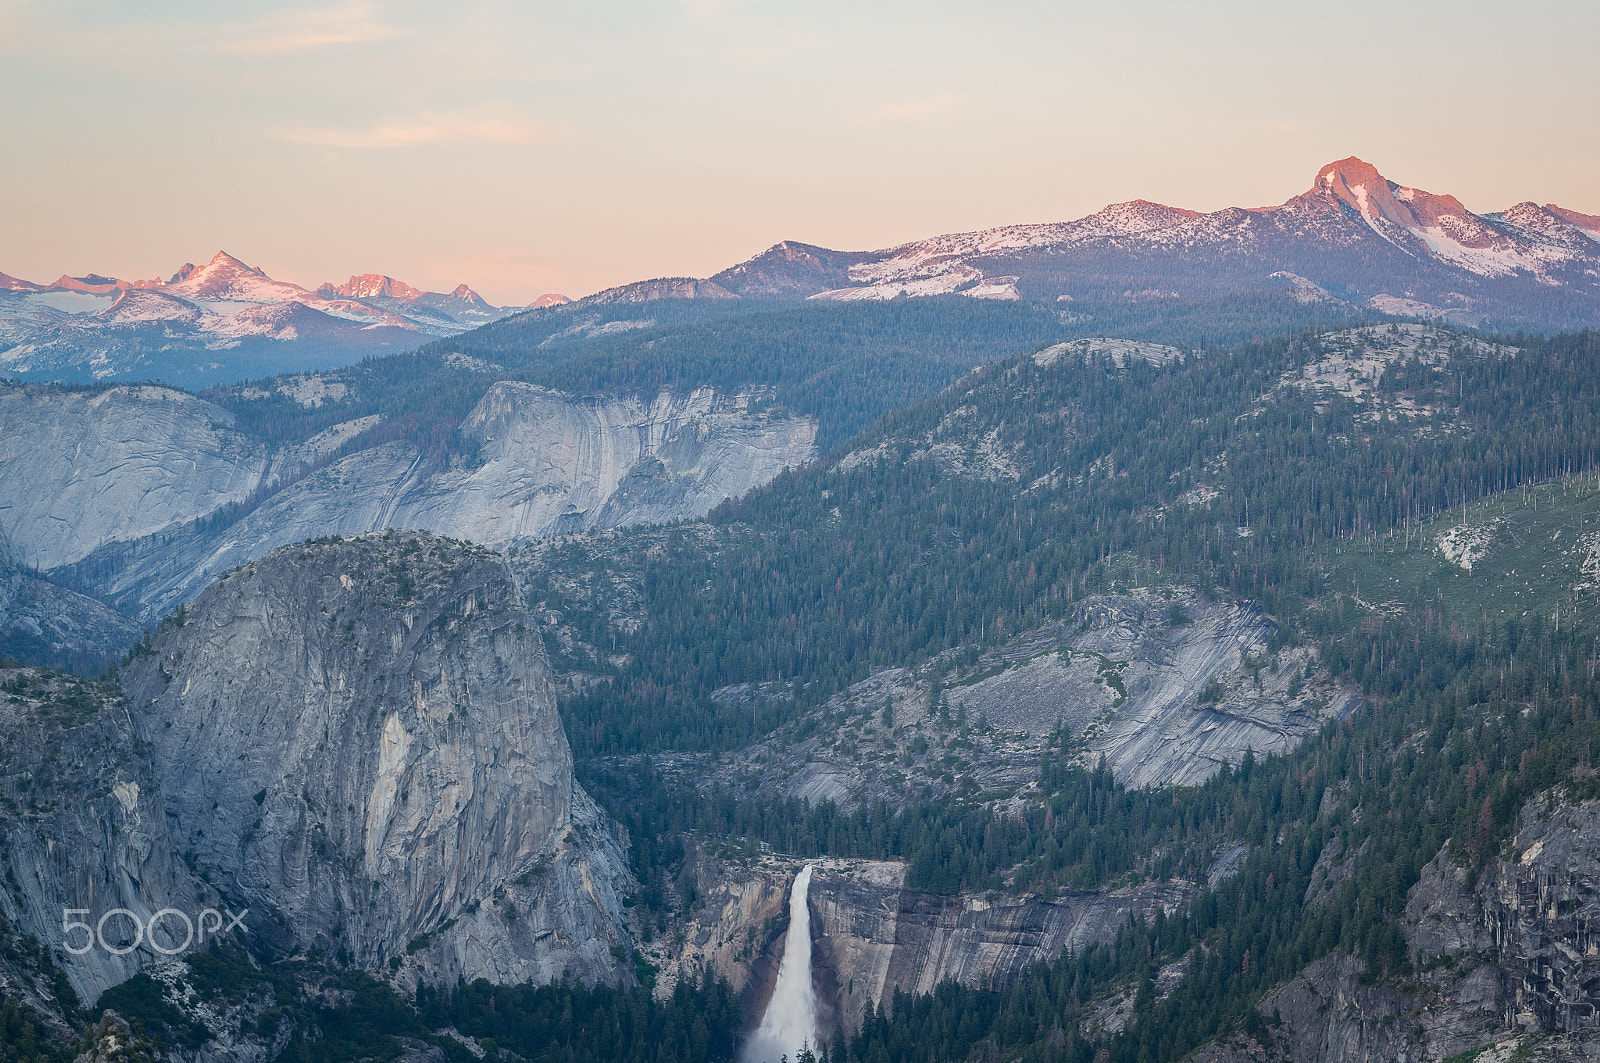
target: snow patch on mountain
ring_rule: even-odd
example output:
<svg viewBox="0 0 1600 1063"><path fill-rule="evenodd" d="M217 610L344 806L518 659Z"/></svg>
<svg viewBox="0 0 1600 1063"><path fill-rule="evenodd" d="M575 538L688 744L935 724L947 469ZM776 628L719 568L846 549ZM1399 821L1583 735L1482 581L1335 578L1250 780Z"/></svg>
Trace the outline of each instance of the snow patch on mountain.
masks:
<svg viewBox="0 0 1600 1063"><path fill-rule="evenodd" d="M183 352L230 351L251 343L252 357L287 358L304 366L305 355L265 355L261 340L284 345L314 345L319 350L413 347L426 338L453 336L521 310L492 306L464 283L448 294L424 292L384 274L359 275L340 286L325 284L314 293L292 283L277 280L221 250L202 266L186 264L167 280L128 281L96 274L62 278L47 287L0 273L0 368L15 373L56 373L103 378L140 373L158 375L146 367L177 362L180 372L223 369L222 362L185 359Z"/></svg>

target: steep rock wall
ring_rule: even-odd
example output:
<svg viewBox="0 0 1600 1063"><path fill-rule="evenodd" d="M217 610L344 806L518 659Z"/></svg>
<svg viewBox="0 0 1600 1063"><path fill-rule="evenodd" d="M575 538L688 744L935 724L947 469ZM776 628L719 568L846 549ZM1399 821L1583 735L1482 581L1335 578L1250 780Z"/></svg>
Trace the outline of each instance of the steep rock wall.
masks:
<svg viewBox="0 0 1600 1063"><path fill-rule="evenodd" d="M134 927L124 916L112 916L101 928L106 947L82 929L64 932L65 919L98 927L108 912L125 908L147 926L155 912L171 908L194 920L218 898L174 855L158 784L146 761L137 755L139 741L127 707L116 688L38 669L0 669L0 865L0 909L10 929L37 937L84 1005L160 956L146 936L133 949ZM0 962L0 974L8 985L46 1012L59 1010L59 991ZM154 945L176 950L184 941L181 918L169 916L158 922Z"/></svg>
<svg viewBox="0 0 1600 1063"><path fill-rule="evenodd" d="M229 527L190 530L142 542L113 544L77 566L73 579L149 620L188 600L222 574L285 544L323 535L356 535L388 528L423 530L495 545L569 531L701 516L727 497L738 497L814 457L815 422L805 419L769 416L753 407L750 395L720 396L706 388L684 395L582 399L526 384L504 381L493 386L461 427L480 449L476 468L441 468L408 444L392 443L355 452L278 492Z"/></svg>
<svg viewBox="0 0 1600 1063"><path fill-rule="evenodd" d="M1071 893L1051 902L1032 897L969 895L946 897L901 888L904 864L826 863L813 876L810 900L819 967L825 968L837 992L836 1011L847 1029L858 1028L864 1008L874 1001L888 1005L896 991L926 994L946 979L988 990L1009 985L1030 963L1052 960L1068 947L1076 949L1108 939L1133 913L1151 917L1157 909L1171 911L1187 899L1191 889L1183 883L1151 884L1126 890Z"/></svg>
<svg viewBox="0 0 1600 1063"><path fill-rule="evenodd" d="M859 1028L864 1009L873 1003L891 1004L895 992L928 993L946 979L985 989L1003 988L1033 962L1054 960L1062 951L1106 940L1134 913L1150 916L1158 909L1171 911L1186 900L1192 889L1183 883L1150 884L1127 890L1073 893L1049 902L1036 897L940 896L903 888L906 865L897 861L817 860L808 897L812 925L814 979L822 1028ZM666 994L678 979L708 967L731 981L749 1013L759 1015L770 993L788 926L787 892L803 862L781 857L743 864L698 855L690 868L702 900L682 928L682 937L645 951L665 969L656 991Z"/></svg>
<svg viewBox="0 0 1600 1063"><path fill-rule="evenodd" d="M225 895L251 905L261 941L285 953L316 945L370 968L399 957L408 979L548 980L566 971L586 980L623 978L611 947L629 945L619 915L630 881L614 830L574 782L570 752L556 712L547 661L507 570L490 551L427 535L393 534L282 549L216 583L156 635L152 653L133 662L123 673L136 719L147 738L176 842Z"/></svg>
<svg viewBox="0 0 1600 1063"><path fill-rule="evenodd" d="M1525 805L1508 858L1493 860L1473 878L1447 844L1423 870L1409 894L1403 924L1415 970L1408 977L1377 982L1362 977L1362 963L1340 952L1323 957L1265 998L1258 1009L1263 1018L1278 1017L1259 1041L1240 1034L1206 1047L1193 1057L1202 1063L1232 1063L1279 1057L1297 1063L1408 1063L1459 1058L1530 1061L1592 1059L1600 1055L1600 943L1593 928L1600 927L1600 800L1573 804L1554 791Z"/></svg>
<svg viewBox="0 0 1600 1063"><path fill-rule="evenodd" d="M77 561L106 543L137 539L246 497L260 482L267 465L267 447L235 430L233 414L197 397L159 387L126 386L91 393L43 387L0 385L0 534L8 538L19 562L42 571Z"/></svg>

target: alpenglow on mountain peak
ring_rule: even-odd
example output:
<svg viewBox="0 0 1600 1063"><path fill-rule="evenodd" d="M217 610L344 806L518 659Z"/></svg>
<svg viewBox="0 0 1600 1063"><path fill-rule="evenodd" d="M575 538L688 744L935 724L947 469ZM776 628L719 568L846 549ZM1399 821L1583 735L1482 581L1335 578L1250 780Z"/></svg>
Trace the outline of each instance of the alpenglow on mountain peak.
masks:
<svg viewBox="0 0 1600 1063"><path fill-rule="evenodd" d="M1566 327L1600 324L1600 218L1554 205L1523 204L1495 213L1473 214L1456 197L1400 185L1357 156L1323 165L1307 190L1275 206L1231 207L1207 213L1141 199L1125 200L1073 221L1020 224L936 236L874 251L838 251L790 239L708 278L660 278L612 288L579 301L593 305L684 298L800 298L843 302L948 295L993 300L1128 302L1151 299L1208 299L1253 292L1275 292L1293 299L1338 299L1388 313L1446 319L1469 326L1488 323Z"/></svg>
<svg viewBox="0 0 1600 1063"><path fill-rule="evenodd" d="M187 262L164 281L160 277L131 281L93 272L41 284L0 273L0 374L44 380L89 380L155 378L196 386L296 369L345 364L359 356L404 350L437 338L453 336L524 309L491 305L464 283L449 294L423 291L383 273L354 275L343 285L327 283L314 290L276 278L221 249L200 267Z"/></svg>

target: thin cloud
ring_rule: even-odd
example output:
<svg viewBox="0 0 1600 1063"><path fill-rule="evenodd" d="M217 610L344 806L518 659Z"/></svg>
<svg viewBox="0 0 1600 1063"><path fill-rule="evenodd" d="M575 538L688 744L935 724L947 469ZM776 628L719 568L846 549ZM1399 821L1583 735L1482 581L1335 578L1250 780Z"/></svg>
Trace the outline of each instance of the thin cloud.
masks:
<svg viewBox="0 0 1600 1063"><path fill-rule="evenodd" d="M349 0L342 5L328 8L289 10L240 28L237 36L223 42L222 47L225 51L250 54L275 54L319 49L331 46L366 43L396 38L402 35L400 30L382 21L374 4L368 0Z"/></svg>
<svg viewBox="0 0 1600 1063"><path fill-rule="evenodd" d="M960 101L956 95L949 93L940 93L933 96L906 100L886 101L866 112L861 116L864 120L880 122L923 122L939 120L955 112L958 108Z"/></svg>
<svg viewBox="0 0 1600 1063"><path fill-rule="evenodd" d="M293 143L336 148L371 149L471 143L526 145L544 142L549 139L548 127L520 118L503 105L494 104L467 111L444 112L426 111L411 119L381 121L365 127L294 126L278 130L278 139Z"/></svg>

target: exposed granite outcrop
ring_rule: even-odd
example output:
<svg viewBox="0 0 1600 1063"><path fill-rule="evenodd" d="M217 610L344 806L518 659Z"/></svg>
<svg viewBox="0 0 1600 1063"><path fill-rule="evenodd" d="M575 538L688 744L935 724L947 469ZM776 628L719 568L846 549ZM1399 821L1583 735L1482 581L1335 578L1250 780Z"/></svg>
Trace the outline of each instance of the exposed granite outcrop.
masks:
<svg viewBox="0 0 1600 1063"><path fill-rule="evenodd" d="M695 846L688 853L684 872L699 896L691 912L666 936L640 946L640 951L657 968L656 995L664 1000L682 979L696 980L707 968L726 979L738 997L746 1019L758 1020L775 983L789 917L789 892L799 865L791 860L768 857L760 860L725 860Z"/></svg>
<svg viewBox="0 0 1600 1063"><path fill-rule="evenodd" d="M151 651L123 670L134 717L146 737L176 843L225 896L250 907L257 940L274 951L293 952L315 945L369 969L399 959L401 983L485 977L496 982L547 981L566 972L589 981L630 977L611 949L628 950L620 903L631 882L614 829L576 784L544 652L506 567L488 550L424 534L393 533L282 549L217 582L155 635Z"/></svg>
<svg viewBox="0 0 1600 1063"><path fill-rule="evenodd" d="M865 1007L877 1002L890 1007L895 992L927 993L946 980L986 989L1003 988L1034 962L1054 960L1063 951L1107 940L1133 915L1175 910L1193 891L1187 883L1149 884L1129 889L1069 893L1049 902L1035 896L935 895L904 888L904 862L826 859L817 861L808 897L814 946L813 963L821 1026L858 1029ZM700 853L691 862L691 872L702 899L673 941L645 951L665 968L656 991L666 994L678 979L708 967L730 980L752 1014L759 1014L771 990L788 925L787 892L803 862L774 856L750 863L719 860Z"/></svg>
<svg viewBox="0 0 1600 1063"><path fill-rule="evenodd" d="M1204 1063L1239 1063L1244 1060L1286 1059L1296 1063L1416 1063L1462 1057L1483 1061L1600 1059L1600 940L1591 928L1600 924L1600 801L1571 804L1554 792L1526 804L1508 859L1494 860L1474 878L1446 845L1424 869L1409 894L1403 924L1416 972L1406 978L1374 983L1362 977L1362 964L1340 952L1321 958L1263 1000L1257 1011L1270 1022L1260 1041L1241 1033L1205 1047L1193 1058Z"/></svg>
<svg viewBox="0 0 1600 1063"><path fill-rule="evenodd" d="M1311 648L1282 646L1272 653L1272 622L1249 602L1205 602L1197 596L1168 597L1139 592L1126 596L1094 596L1080 601L1071 620L1034 629L958 669L939 659L922 669L882 668L832 697L811 715L714 764L677 757L685 773L777 799L829 800L848 808L882 801L892 808L959 792L1018 795L1037 782L1039 764L1061 725L1076 739L1071 756L1091 768L1104 756L1120 782L1137 787L1198 784L1252 750L1259 755L1287 752L1325 719L1354 711L1360 699L1319 672ZM711 695L726 706L754 711L764 700L782 702L793 695L780 684L744 684L718 689ZM631 622L623 592L641 598L629 575L594 583L613 595L594 604ZM555 617L557 637L574 637ZM936 695L931 678L937 672L943 688Z"/></svg>
<svg viewBox="0 0 1600 1063"><path fill-rule="evenodd" d="M0 385L0 534L7 536L20 563L44 571L77 561L107 543L135 540L244 498L259 485L268 463L268 447L234 429L235 416L215 404L172 389L149 386L121 386L95 392L48 387Z"/></svg>
<svg viewBox="0 0 1600 1063"><path fill-rule="evenodd" d="M1419 966L1426 966L1441 958L1486 952L1493 942L1484 924L1481 900L1468 883L1468 871L1458 864L1448 843L1422 870L1418 881L1408 894L1405 921L1407 939L1414 962Z"/></svg>
<svg viewBox="0 0 1600 1063"><path fill-rule="evenodd" d="M810 894L818 967L825 970L838 990L837 1009L847 1028L858 1027L864 1009L871 1001L889 1005L896 991L925 995L945 980L983 989L999 989L1014 980L1032 963L1053 960L1067 949L1078 949L1110 938L1133 914L1152 916L1157 909L1175 910L1192 892L1188 883L1148 884L1127 889L1065 893L1051 902L1036 897L969 894L946 897L901 888L905 865L868 862L828 862L814 873Z"/></svg>
<svg viewBox="0 0 1600 1063"><path fill-rule="evenodd" d="M1525 805L1514 844L1514 860L1496 860L1477 889L1483 937L1472 939L1496 951L1513 982L1511 1019L1520 1026L1536 1023L1544 1029L1569 1034L1583 1033L1600 1043L1600 800L1573 805L1553 794Z"/></svg>
<svg viewBox="0 0 1600 1063"><path fill-rule="evenodd" d="M993 726L1043 736L1061 724L1086 741L1085 757L1091 763L1104 755L1119 780L1132 786L1197 785L1226 763L1237 764L1247 749L1262 754L1286 752L1330 715L1349 713L1357 702L1353 694L1306 685L1307 672L1316 668L1311 649L1290 646L1270 654L1273 623L1249 602L1143 595L1087 597L1075 607L1071 620L1029 632L982 660L978 680L950 689L949 700L973 718L982 712Z"/></svg>

